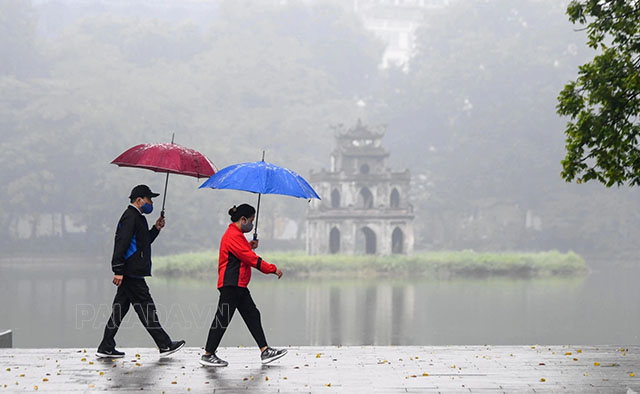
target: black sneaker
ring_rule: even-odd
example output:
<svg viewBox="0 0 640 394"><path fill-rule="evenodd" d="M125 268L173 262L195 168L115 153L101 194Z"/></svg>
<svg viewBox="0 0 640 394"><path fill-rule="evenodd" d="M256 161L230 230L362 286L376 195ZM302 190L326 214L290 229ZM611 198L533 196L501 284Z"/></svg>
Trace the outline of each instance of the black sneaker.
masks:
<svg viewBox="0 0 640 394"><path fill-rule="evenodd" d="M97 358L123 358L125 354L124 352L117 351L116 349L108 350L99 348L96 353Z"/></svg>
<svg viewBox="0 0 640 394"><path fill-rule="evenodd" d="M206 366L220 367L224 367L228 366L228 362L219 358L215 353L213 353L209 355L202 355L201 359L199 361L201 365Z"/></svg>
<svg viewBox="0 0 640 394"><path fill-rule="evenodd" d="M160 348L160 357L165 357L170 355L178 351L183 348L186 342L183 340L179 340L181 341L172 341L168 348Z"/></svg>
<svg viewBox="0 0 640 394"><path fill-rule="evenodd" d="M285 349L279 349L281 350L270 348L272 347L267 347L261 354L262 365L263 364L267 364L280 358L287 354L287 350Z"/></svg>

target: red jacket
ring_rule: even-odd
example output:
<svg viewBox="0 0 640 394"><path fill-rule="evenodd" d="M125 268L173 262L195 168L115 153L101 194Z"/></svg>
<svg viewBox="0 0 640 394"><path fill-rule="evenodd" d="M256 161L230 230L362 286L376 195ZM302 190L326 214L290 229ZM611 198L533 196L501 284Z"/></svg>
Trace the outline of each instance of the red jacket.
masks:
<svg viewBox="0 0 640 394"><path fill-rule="evenodd" d="M250 245L245 236L235 224L231 223L222 238L219 252L218 283L217 287L230 286L247 287L251 277L251 266L266 274L274 273L277 269L275 265L268 263L253 252Z"/></svg>

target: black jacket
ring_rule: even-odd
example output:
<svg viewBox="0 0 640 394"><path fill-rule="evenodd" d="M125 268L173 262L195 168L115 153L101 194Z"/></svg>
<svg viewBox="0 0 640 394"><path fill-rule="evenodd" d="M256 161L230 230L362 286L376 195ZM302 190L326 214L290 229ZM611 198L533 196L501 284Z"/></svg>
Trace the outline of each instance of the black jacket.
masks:
<svg viewBox="0 0 640 394"><path fill-rule="evenodd" d="M135 276L141 277L146 276L151 276L151 244L159 234L159 231L154 225L150 230L146 219L138 209L130 205L125 211L119 220L115 235L114 251L111 264L113 272L118 275Z"/></svg>

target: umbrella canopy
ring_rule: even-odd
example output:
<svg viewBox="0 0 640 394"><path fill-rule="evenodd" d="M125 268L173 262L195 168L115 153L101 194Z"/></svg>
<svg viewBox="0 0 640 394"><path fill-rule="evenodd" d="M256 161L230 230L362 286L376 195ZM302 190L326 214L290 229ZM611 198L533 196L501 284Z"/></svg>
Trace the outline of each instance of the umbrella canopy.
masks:
<svg viewBox="0 0 640 394"><path fill-rule="evenodd" d="M291 196L301 198L312 198L321 199L318 195L305 179L293 171L264 161L242 163L229 166L222 169L212 176L199 187L202 188L225 189L239 190L262 194L278 194Z"/></svg>
<svg viewBox="0 0 640 394"><path fill-rule="evenodd" d="M204 155L192 149L173 143L158 143L156 144L140 144L129 149L116 158L111 163L123 167L132 167L148 169L156 172L171 173L190 176L198 178L204 178L212 176L216 171L214 164Z"/></svg>
<svg viewBox="0 0 640 394"><path fill-rule="evenodd" d="M131 167L147 169L157 172L166 173L165 185L162 206L161 216L164 217L165 209L165 204L169 175L170 173L190 176L198 178L203 178L212 176L216 171L215 165L204 155L194 150L174 143L172 138L172 143L139 144L133 147L124 152L111 162L121 167Z"/></svg>
<svg viewBox="0 0 640 394"><path fill-rule="evenodd" d="M257 240L257 234L260 205L260 198L262 194L279 194L308 199L312 198L321 199L318 195L305 179L293 171L262 160L257 162L242 163L229 166L222 169L212 176L200 186L200 188L229 189L258 193L258 201L254 234L252 239Z"/></svg>

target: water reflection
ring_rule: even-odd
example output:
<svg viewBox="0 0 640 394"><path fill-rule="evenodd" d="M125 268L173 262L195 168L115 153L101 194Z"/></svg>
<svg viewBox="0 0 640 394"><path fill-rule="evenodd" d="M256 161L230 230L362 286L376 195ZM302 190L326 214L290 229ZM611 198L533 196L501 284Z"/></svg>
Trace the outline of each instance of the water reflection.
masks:
<svg viewBox="0 0 640 394"><path fill-rule="evenodd" d="M275 280L257 275L250 286L252 294L261 312L268 341L273 345L393 345L502 344L576 344L637 343L640 317L632 301L640 297L640 289L635 282L639 269L634 268L624 271L596 272L585 278L573 279L519 280L498 279L438 281L421 278L398 280L383 278L364 280ZM108 268L102 265L69 263L65 265L0 265L0 328L14 329L14 347L94 347L99 342L115 291ZM162 323L172 337L186 339L189 346L203 346L216 307L218 296L214 281L173 280L154 278L149 281ZM134 313L129 313L116 339L120 346L153 346L153 342L142 327ZM223 340L222 346L255 346L243 321L236 315Z"/></svg>

